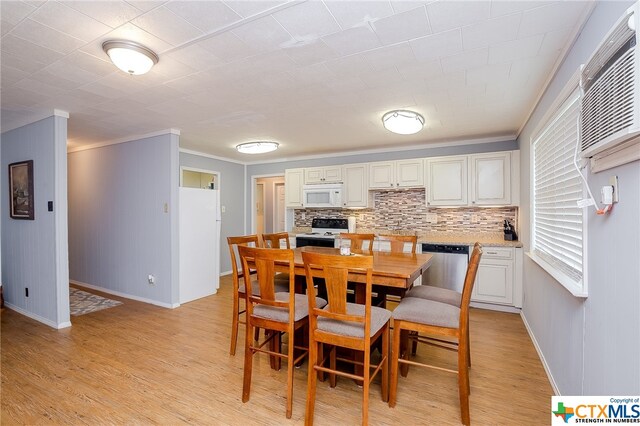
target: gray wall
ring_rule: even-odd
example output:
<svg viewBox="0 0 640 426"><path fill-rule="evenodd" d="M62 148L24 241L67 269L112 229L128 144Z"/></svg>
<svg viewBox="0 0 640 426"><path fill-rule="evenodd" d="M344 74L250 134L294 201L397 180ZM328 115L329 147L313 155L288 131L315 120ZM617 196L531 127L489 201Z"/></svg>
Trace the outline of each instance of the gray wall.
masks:
<svg viewBox="0 0 640 426"><path fill-rule="evenodd" d="M220 269L221 273L231 272L231 265L227 242L227 236L241 235L245 234L244 222L245 210L244 197L245 185L245 166L241 164L230 162L184 152L180 152L179 159L179 167L191 167L218 172L220 177L220 189L221 205L225 207L225 211L222 215L221 230L221 241L220 246L221 250Z"/></svg>
<svg viewBox="0 0 640 426"><path fill-rule="evenodd" d="M614 169L587 175L593 194L599 194L599 187L606 184L610 175L619 175L621 200L609 216L599 217L590 207L587 234L587 271L589 296L586 300L574 297L536 264L526 257L524 263L524 301L523 312L561 394L566 395L636 395L640 393L640 264L640 219L640 163L634 162ZM527 251L530 247L530 141L532 133L556 97L579 66L589 57L612 25L632 3L627 2L598 2L590 18L518 139L521 151L521 236Z"/></svg>
<svg viewBox="0 0 640 426"><path fill-rule="evenodd" d="M97 287L116 293L164 306L171 306L178 303L178 173L178 137L172 133L124 143L70 153L68 157L69 165L69 251L71 280ZM154 287L148 283L148 274L153 274L156 279ZM165 213L165 203L169 209Z"/></svg>
<svg viewBox="0 0 640 426"><path fill-rule="evenodd" d="M56 328L69 326L68 260L67 241L67 191L66 178L67 168L66 153L67 119L59 116L53 116L2 134L1 139L1 187L0 204L2 228L2 278L5 299L9 306L29 316ZM35 220L17 220L9 218L8 164L33 159ZM48 212L48 201L53 201L54 211ZM29 288L29 297L25 297L25 288Z"/></svg>
<svg viewBox="0 0 640 426"><path fill-rule="evenodd" d="M247 194L247 216L246 229L251 229L251 192L252 176L275 174L284 174L285 169L304 167L310 167L334 165L369 162L443 156L450 155L460 155L477 153L505 151L518 149L517 141L511 141L480 143L473 143L451 146L400 151L339 156L333 156L321 158L247 165Z"/></svg>

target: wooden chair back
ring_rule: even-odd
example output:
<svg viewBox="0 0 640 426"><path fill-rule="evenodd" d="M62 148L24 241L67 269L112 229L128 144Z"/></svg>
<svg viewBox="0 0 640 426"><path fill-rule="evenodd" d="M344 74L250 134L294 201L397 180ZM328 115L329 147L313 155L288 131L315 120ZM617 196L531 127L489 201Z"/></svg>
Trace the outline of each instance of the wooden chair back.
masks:
<svg viewBox="0 0 640 426"><path fill-rule="evenodd" d="M258 304L288 309L292 313L294 308L294 285L293 278L290 278L290 295L289 300L285 302L276 300L275 295L275 272L276 262L289 264L289 269L290 277L294 277L294 254L293 250L250 247L246 246L239 246L238 250L241 260L247 298L247 311L248 315L252 315L253 305ZM254 269L257 273L257 284L259 287L259 294L255 294L251 286L256 284L250 278L248 272ZM290 315L290 320L293 320L293 315Z"/></svg>
<svg viewBox="0 0 640 426"><path fill-rule="evenodd" d="M381 235L378 237L380 241L388 241L390 244L390 251L393 253L403 253L405 248L406 244L411 244L411 253L415 254L417 245L417 235Z"/></svg>
<svg viewBox="0 0 640 426"><path fill-rule="evenodd" d="M350 240L350 249L352 253L371 255L373 254L373 243L375 238L374 234L345 233L344 233L340 233L340 238ZM368 242L367 246L364 244Z"/></svg>
<svg viewBox="0 0 640 426"><path fill-rule="evenodd" d="M262 234L262 238L263 242L265 248L280 248L280 243L284 240L286 244L286 249L290 249L289 233L285 232L279 232L281 233Z"/></svg>
<svg viewBox="0 0 640 426"><path fill-rule="evenodd" d="M238 248L241 246L248 246L259 247L260 244L258 235L239 236L227 237L227 240L229 248L231 261L234 290L237 294L239 287L239 280L243 278L244 276L238 253Z"/></svg>
<svg viewBox="0 0 640 426"><path fill-rule="evenodd" d="M317 317L323 317L340 321L350 321L364 324L365 329L364 336L368 338L370 331L371 303L373 256L345 256L307 252L302 252L307 282L307 288L313 288L314 278L320 278L325 281L328 305L323 309L319 309L315 302L315 296L309 291L309 318L311 330L315 330L317 326ZM364 315L347 314L347 294L348 272L356 269L366 271L366 299Z"/></svg>
<svg viewBox="0 0 640 426"><path fill-rule="evenodd" d="M460 310L460 328L464 329L468 328L469 304L479 265L482 254L482 247L478 242L474 246L468 266L463 287Z"/></svg>

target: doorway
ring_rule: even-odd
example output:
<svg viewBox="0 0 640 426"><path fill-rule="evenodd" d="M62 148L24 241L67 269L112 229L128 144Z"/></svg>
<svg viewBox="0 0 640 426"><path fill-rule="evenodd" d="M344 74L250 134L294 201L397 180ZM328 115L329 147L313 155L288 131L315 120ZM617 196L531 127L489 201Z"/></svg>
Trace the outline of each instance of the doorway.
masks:
<svg viewBox="0 0 640 426"><path fill-rule="evenodd" d="M286 213L284 199L284 176L278 175L276 176L253 177L252 194L252 207L251 212L252 230L256 233L267 233L284 232L286 228Z"/></svg>

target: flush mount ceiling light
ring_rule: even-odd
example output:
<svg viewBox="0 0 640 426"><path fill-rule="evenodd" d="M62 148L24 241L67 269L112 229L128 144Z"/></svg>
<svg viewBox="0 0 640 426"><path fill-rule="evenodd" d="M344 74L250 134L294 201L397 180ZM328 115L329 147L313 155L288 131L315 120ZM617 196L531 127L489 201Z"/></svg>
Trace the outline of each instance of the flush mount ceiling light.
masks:
<svg viewBox="0 0 640 426"><path fill-rule="evenodd" d="M384 127L388 130L394 133L407 135L419 132L423 127L425 121L423 116L415 112L406 110L393 110L383 115L382 119Z"/></svg>
<svg viewBox="0 0 640 426"><path fill-rule="evenodd" d="M276 150L279 146L278 142L264 141L258 142L249 142L240 144L235 147L239 152L249 154L257 154L270 152Z"/></svg>
<svg viewBox="0 0 640 426"><path fill-rule="evenodd" d="M107 53L111 60L119 69L132 75L139 75L147 73L159 60L158 56L151 50L142 45L135 42L122 40L110 40L105 42L101 45L106 54Z"/></svg>

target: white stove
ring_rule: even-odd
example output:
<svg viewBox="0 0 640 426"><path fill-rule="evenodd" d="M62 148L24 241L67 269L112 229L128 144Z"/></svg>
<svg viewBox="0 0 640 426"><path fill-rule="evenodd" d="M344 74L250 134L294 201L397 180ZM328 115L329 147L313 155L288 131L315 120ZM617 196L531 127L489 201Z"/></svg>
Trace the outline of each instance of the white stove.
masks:
<svg viewBox="0 0 640 426"><path fill-rule="evenodd" d="M312 220L312 228L310 233L302 233L296 235L296 247L311 246L335 247L335 239L341 233L348 232L348 219L342 219L316 218Z"/></svg>

